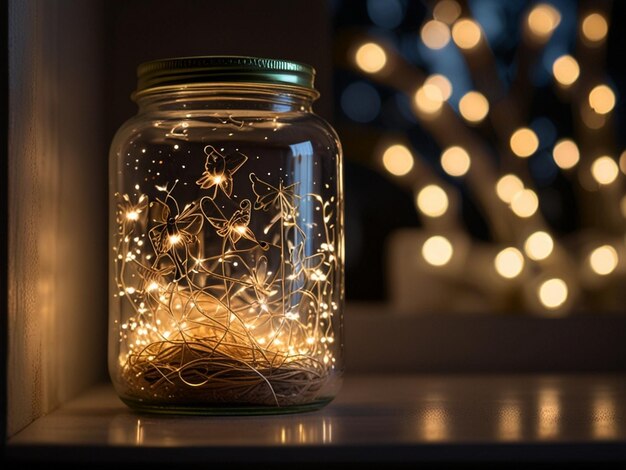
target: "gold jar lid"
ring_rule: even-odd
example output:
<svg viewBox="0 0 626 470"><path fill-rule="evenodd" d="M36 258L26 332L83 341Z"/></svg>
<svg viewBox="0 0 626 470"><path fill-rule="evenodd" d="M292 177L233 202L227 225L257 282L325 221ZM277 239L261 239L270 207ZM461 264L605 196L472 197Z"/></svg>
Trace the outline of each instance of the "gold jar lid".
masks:
<svg viewBox="0 0 626 470"><path fill-rule="evenodd" d="M140 64L137 69L138 84L136 92L139 93L152 88L204 83L224 83L228 82L243 83L259 83L296 86L310 89L314 88L315 71L312 66L297 62L277 59L242 56L193 56L155 60Z"/></svg>

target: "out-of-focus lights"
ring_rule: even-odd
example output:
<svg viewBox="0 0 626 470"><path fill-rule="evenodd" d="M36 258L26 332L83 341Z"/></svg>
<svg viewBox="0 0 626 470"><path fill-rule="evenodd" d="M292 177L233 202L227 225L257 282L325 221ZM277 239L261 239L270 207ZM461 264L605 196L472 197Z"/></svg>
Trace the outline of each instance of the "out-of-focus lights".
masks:
<svg viewBox="0 0 626 470"><path fill-rule="evenodd" d="M372 42L361 45L356 52L355 57L356 63L359 68L368 73L376 73L383 69L387 62L387 57L384 49L377 44Z"/></svg>
<svg viewBox="0 0 626 470"><path fill-rule="evenodd" d="M537 149L539 145L539 141L537 136L533 130L529 128L519 128L511 135L510 142L510 146L514 154L522 158L526 158L532 155Z"/></svg>
<svg viewBox="0 0 626 470"><path fill-rule="evenodd" d="M422 247L422 254L425 260L430 264L434 266L443 266L449 262L453 254L453 247L449 240L442 236L437 235L429 238L425 241Z"/></svg>
<svg viewBox="0 0 626 470"><path fill-rule="evenodd" d="M593 250L589 257L589 262L592 270L599 275L607 275L614 271L618 263L618 256L616 250L610 245L603 245Z"/></svg>
<svg viewBox="0 0 626 470"><path fill-rule="evenodd" d="M382 160L385 168L388 172L396 176L403 176L410 172L414 164L414 158L410 150L402 144L396 144L387 148L383 154Z"/></svg>
<svg viewBox="0 0 626 470"><path fill-rule="evenodd" d="M482 33L479 25L473 20L465 18L455 22L452 28L452 36L453 40L458 47L462 49L471 49L477 46L480 41Z"/></svg>
<svg viewBox="0 0 626 470"><path fill-rule="evenodd" d="M541 3L543 4L537 4L530 12L527 19L530 30L535 36L542 40L548 39L551 35L555 28L559 25L561 18L559 11L549 4Z"/></svg>
<svg viewBox="0 0 626 470"><path fill-rule="evenodd" d="M443 75L439 74L435 74L430 76L425 80L424 85L434 86L439 89L441 96L441 100L448 100L452 93L452 85L448 78Z"/></svg>
<svg viewBox="0 0 626 470"><path fill-rule="evenodd" d="M568 288L566 283L561 279L557 278L553 278L543 282L538 289L538 297L543 306L549 309L555 309L561 306L568 299Z"/></svg>
<svg viewBox="0 0 626 470"><path fill-rule="evenodd" d="M495 258L494 262L495 268L499 275L508 279L511 279L517 277L523 269L524 265L524 258L521 252L517 249L513 247L508 247L499 252Z"/></svg>
<svg viewBox="0 0 626 470"><path fill-rule="evenodd" d="M580 68L578 63L575 58L569 55L563 55L556 59L552 67L553 74L555 78L561 85L568 86L572 85L578 78L580 74Z"/></svg>
<svg viewBox="0 0 626 470"><path fill-rule="evenodd" d="M418 194L416 200L418 208L424 215L431 217L438 217L442 215L447 211L449 204L448 198L446 193L440 186L432 184L433 185L428 185L421 189Z"/></svg>
<svg viewBox="0 0 626 470"><path fill-rule="evenodd" d="M430 20L424 24L421 30L421 38L423 43L429 48L435 50L441 49L449 43L450 39L450 30L447 24L441 21L435 20Z"/></svg>
<svg viewBox="0 0 626 470"><path fill-rule="evenodd" d="M554 242L552 238L548 233L541 231L537 231L530 235L525 242L524 246L524 250L526 254L530 259L538 261L546 258L553 252Z"/></svg>
<svg viewBox="0 0 626 470"><path fill-rule="evenodd" d="M594 87L589 94L588 101L591 108L598 114L607 114L614 108L616 99L613 90L606 85L599 85Z"/></svg>
<svg viewBox="0 0 626 470"><path fill-rule="evenodd" d="M462 97L459 103L459 110L462 117L468 121L473 123L477 123L483 120L487 115L489 111L489 103L485 96L476 91L470 91Z"/></svg>
<svg viewBox="0 0 626 470"><path fill-rule="evenodd" d="M415 104L419 111L426 114L435 114L441 110L443 103L443 96L439 88L432 84L426 84L419 88L415 94L414 99Z"/></svg>
<svg viewBox="0 0 626 470"><path fill-rule="evenodd" d="M452 24L459 17L461 13L461 7L456 1L452 0L441 0L434 6L433 13L433 17L437 20L444 22L448 24Z"/></svg>
<svg viewBox="0 0 626 470"><path fill-rule="evenodd" d="M581 27L582 33L585 39L592 42L597 42L601 41L606 37L608 30L608 23L605 17L598 13L591 13L583 19Z"/></svg>
<svg viewBox="0 0 626 470"><path fill-rule="evenodd" d="M539 204L538 198L534 191L527 189L523 189L514 195L511 201L511 210L518 216L524 218L531 217L537 211Z"/></svg>
<svg viewBox="0 0 626 470"><path fill-rule="evenodd" d="M626 218L626 195L624 195L621 200L620 202L620 206L621 212L623 217Z"/></svg>
<svg viewBox="0 0 626 470"><path fill-rule="evenodd" d="M524 189L523 182L516 176L512 174L508 174L501 177L498 181L496 185L496 192L498 196L502 201L506 203L510 203L515 195L519 192Z"/></svg>
<svg viewBox="0 0 626 470"><path fill-rule="evenodd" d="M441 165L445 172L451 176L462 176L466 174L470 168L471 162L469 154L461 147L457 146L453 146L446 149L441 156Z"/></svg>
<svg viewBox="0 0 626 470"><path fill-rule="evenodd" d="M579 162L580 156L579 150L575 142L569 139L560 139L553 148L553 158L558 167L562 169L571 169Z"/></svg>
<svg viewBox="0 0 626 470"><path fill-rule="evenodd" d="M596 159L591 166L591 172L593 177L599 184L608 185L615 181L619 173L619 169L614 159L608 156L603 156Z"/></svg>

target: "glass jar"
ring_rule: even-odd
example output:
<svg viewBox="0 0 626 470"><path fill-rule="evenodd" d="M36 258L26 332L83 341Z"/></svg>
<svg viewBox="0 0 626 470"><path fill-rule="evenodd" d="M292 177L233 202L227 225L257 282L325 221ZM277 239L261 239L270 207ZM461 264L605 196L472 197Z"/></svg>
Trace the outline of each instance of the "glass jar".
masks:
<svg viewBox="0 0 626 470"><path fill-rule="evenodd" d="M341 384L342 367L343 261L344 257L343 228L342 158L339 140L330 125L312 112L312 102L320 95L313 89L314 69L302 63L244 57L192 57L148 62L138 67L138 87L133 96L139 107L138 114L121 126L113 140L110 153L110 294L109 371L116 390L124 402L135 409L168 413L279 413L318 409L332 400Z"/></svg>

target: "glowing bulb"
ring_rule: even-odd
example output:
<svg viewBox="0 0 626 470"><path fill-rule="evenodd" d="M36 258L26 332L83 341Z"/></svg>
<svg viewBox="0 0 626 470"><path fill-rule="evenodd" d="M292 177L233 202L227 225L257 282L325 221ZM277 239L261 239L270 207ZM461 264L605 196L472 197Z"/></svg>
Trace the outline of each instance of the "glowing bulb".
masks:
<svg viewBox="0 0 626 470"><path fill-rule="evenodd" d="M449 43L450 39L450 31L448 25L438 20L430 20L424 24L421 30L421 38L424 44L429 48L435 50L441 49Z"/></svg>
<svg viewBox="0 0 626 470"><path fill-rule="evenodd" d="M495 258L494 263L497 272L503 277L510 279L517 277L522 272L524 265L524 259L522 253L517 249L513 247L508 247L499 252Z"/></svg>
<svg viewBox="0 0 626 470"><path fill-rule="evenodd" d="M599 275L607 275L614 271L618 263L618 256L616 251L611 245L603 245L593 250L589 257L589 262L592 270Z"/></svg>
<svg viewBox="0 0 626 470"><path fill-rule="evenodd" d="M553 278L543 282L538 289L538 296L541 303L548 309L555 309L561 306L568 299L568 288L566 283L561 279L557 278Z"/></svg>
<svg viewBox="0 0 626 470"><path fill-rule="evenodd" d="M594 87L589 94L588 101L591 108L598 114L607 114L614 108L616 99L613 90L606 85L599 85Z"/></svg>
<svg viewBox="0 0 626 470"><path fill-rule="evenodd" d="M138 220L139 216L139 212L137 210L133 210L126 213L126 218L129 220L135 221Z"/></svg>
<svg viewBox="0 0 626 470"><path fill-rule="evenodd" d="M422 248L422 254L425 260L430 264L434 266L443 266L449 262L453 254L453 248L448 239L442 236L432 236L425 241Z"/></svg>
<svg viewBox="0 0 626 470"><path fill-rule="evenodd" d="M428 114L433 114L439 112L443 104L443 95L438 87L432 84L426 84L419 88L415 94L414 100L417 107L421 112Z"/></svg>
<svg viewBox="0 0 626 470"><path fill-rule="evenodd" d="M152 291L158 289L159 286L158 285L156 282L151 282L148 286L146 290L148 291Z"/></svg>
<svg viewBox="0 0 626 470"><path fill-rule="evenodd" d="M453 24L452 30L452 38L457 46L462 49L471 49L477 46L480 41L482 33L480 27L475 21L468 19L462 19Z"/></svg>
<svg viewBox="0 0 626 470"><path fill-rule="evenodd" d="M562 139L557 142L553 149L553 158L558 167L562 169L571 169L577 164L580 158L580 152L575 142L569 139Z"/></svg>
<svg viewBox="0 0 626 470"><path fill-rule="evenodd" d="M472 123L477 123L483 120L489 112L489 103L485 96L476 91L470 91L462 97L459 103L459 111L463 118Z"/></svg>
<svg viewBox="0 0 626 470"><path fill-rule="evenodd" d="M608 30L608 23L604 16L598 13L591 13L583 19L581 27L583 36L588 40L592 42L597 42L601 41L606 37Z"/></svg>
<svg viewBox="0 0 626 470"><path fill-rule="evenodd" d="M385 169L390 173L396 176L402 176L407 174L413 167L414 163L414 159L412 154L408 148L400 144L390 146L385 151L382 158Z"/></svg>
<svg viewBox="0 0 626 470"><path fill-rule="evenodd" d="M518 128L512 135L510 139L510 146L514 154L522 158L526 158L532 155L537 150L539 143L538 138L534 131L529 128Z"/></svg>
<svg viewBox="0 0 626 470"><path fill-rule="evenodd" d="M599 184L608 185L615 181L619 173L619 168L615 161L610 156L603 156L596 159L591 166L591 172L593 177Z"/></svg>
<svg viewBox="0 0 626 470"><path fill-rule="evenodd" d="M213 181L215 184L219 184L221 183L223 179L222 175L218 175L214 177L213 176Z"/></svg>
<svg viewBox="0 0 626 470"><path fill-rule="evenodd" d="M561 18L559 11L549 4L538 4L533 8L528 17L528 25L532 33L541 40L544 41L548 39L556 27L559 25Z"/></svg>
<svg viewBox="0 0 626 470"><path fill-rule="evenodd" d="M172 234L174 235L170 235L168 239L170 244L173 245L174 245L180 242L181 241L181 237L180 234Z"/></svg>
<svg viewBox="0 0 626 470"><path fill-rule="evenodd" d="M469 154L461 147L457 146L453 146L444 151L441 156L441 165L445 172L451 176L462 176L466 174L470 168L471 162Z"/></svg>
<svg viewBox="0 0 626 470"><path fill-rule="evenodd" d="M240 234L244 234L246 231L246 227L242 225L237 225L236 227L235 225L235 230Z"/></svg>
<svg viewBox="0 0 626 470"><path fill-rule="evenodd" d="M356 52L355 57L357 66L367 73L376 73L383 69L387 61L387 57L384 49L377 44L372 42L361 45Z"/></svg>
<svg viewBox="0 0 626 470"><path fill-rule="evenodd" d="M553 239L548 233L541 231L537 231L530 235L525 242L524 247L525 252L528 257L534 260L542 260L548 257L552 253L554 245Z"/></svg>
<svg viewBox="0 0 626 470"><path fill-rule="evenodd" d="M449 204L447 194L440 186L434 185L428 185L421 189L418 194L416 199L417 205L420 211L427 216L432 217L438 217L444 214L448 208Z"/></svg>
<svg viewBox="0 0 626 470"><path fill-rule="evenodd" d="M555 78L561 85L568 86L572 85L578 78L580 74L580 69L577 61L571 55L563 55L556 59L552 67L553 74Z"/></svg>
<svg viewBox="0 0 626 470"><path fill-rule="evenodd" d="M441 0L434 6L433 13L433 17L438 20L446 23L451 24L460 16L461 12L461 7L456 1L452 0Z"/></svg>
<svg viewBox="0 0 626 470"><path fill-rule="evenodd" d="M537 211L539 204L538 198L535 192L529 189L523 189L514 195L511 201L511 208L516 215L520 217L525 218L532 216Z"/></svg>
<svg viewBox="0 0 626 470"><path fill-rule="evenodd" d="M435 74L430 76L425 80L424 85L434 86L439 89L441 99L445 101L449 99L452 93L452 85L450 81L443 75L439 74Z"/></svg>
<svg viewBox="0 0 626 470"><path fill-rule="evenodd" d="M510 203L515 195L519 192L525 188L521 180L516 176L512 174L507 174L499 179L496 185L496 192L498 196L502 201L506 203Z"/></svg>

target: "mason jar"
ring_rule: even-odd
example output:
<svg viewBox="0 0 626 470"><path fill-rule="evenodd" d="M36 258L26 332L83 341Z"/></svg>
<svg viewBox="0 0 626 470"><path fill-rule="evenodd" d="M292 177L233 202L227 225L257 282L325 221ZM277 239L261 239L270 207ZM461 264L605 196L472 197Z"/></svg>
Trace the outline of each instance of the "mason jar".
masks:
<svg viewBox="0 0 626 470"><path fill-rule="evenodd" d="M245 57L212 56L166 59L144 63L138 67L138 86L132 97L140 109L115 133L110 152L110 284L109 373L118 394L130 408L165 413L236 414L296 412L320 408L332 400L339 388L342 374L342 320L344 300L342 158L339 140L331 126L312 111L312 102L320 95L314 88L314 68L291 61Z"/></svg>

